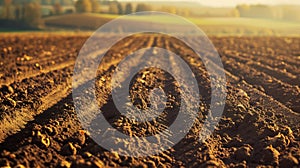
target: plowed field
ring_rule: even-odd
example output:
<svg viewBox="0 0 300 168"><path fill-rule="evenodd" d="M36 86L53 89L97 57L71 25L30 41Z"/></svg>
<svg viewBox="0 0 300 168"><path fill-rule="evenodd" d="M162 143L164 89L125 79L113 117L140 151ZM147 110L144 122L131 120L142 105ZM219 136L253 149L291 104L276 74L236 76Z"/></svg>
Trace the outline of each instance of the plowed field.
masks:
<svg viewBox="0 0 300 168"><path fill-rule="evenodd" d="M212 135L203 143L199 141L199 132L210 105L210 80L204 65L191 49L177 39L166 36L146 34L125 38L110 49L105 55L102 65L98 68L95 86L98 104L105 117L114 128L130 136L144 136L153 135L169 126L176 117L180 105L180 90L171 75L160 69L154 68L145 69L136 74L130 85L130 97L133 104L140 109L147 109L149 105L148 90L159 87L164 89L168 100L164 113L150 122L138 122L127 118L119 113L112 100L110 85L111 78L119 62L132 52L145 47L160 47L172 51L183 58L194 73L201 93L198 117L188 134L178 143L173 145L169 150L156 155L140 158L129 157L120 155L116 152L111 152L101 147L90 138L89 133L85 131L77 117L72 96L72 75L77 56L88 36L82 35L66 35L17 34L13 35L1 35L0 52L0 167L12 167L16 166L35 167L175 167L258 167L266 166L287 167L300 167L300 87L300 38L284 37L209 37L221 56L227 79L227 95L225 108L221 119ZM179 66L170 55L169 60L156 59L152 61L169 61L175 70ZM135 65L135 60L131 60L132 65L128 66L128 73ZM139 60L146 60L144 55L140 55ZM114 34L106 38L118 38Z"/></svg>

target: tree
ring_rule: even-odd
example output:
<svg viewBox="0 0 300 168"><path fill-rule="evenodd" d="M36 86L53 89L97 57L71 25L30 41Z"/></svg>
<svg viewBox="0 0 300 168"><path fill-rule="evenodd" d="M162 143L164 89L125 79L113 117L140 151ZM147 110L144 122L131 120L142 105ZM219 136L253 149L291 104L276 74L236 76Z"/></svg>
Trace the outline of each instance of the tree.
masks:
<svg viewBox="0 0 300 168"><path fill-rule="evenodd" d="M92 12L97 13L99 13L101 9L100 8L100 4L98 0L91 0L92 6Z"/></svg>
<svg viewBox="0 0 300 168"><path fill-rule="evenodd" d="M68 5L73 5L73 1L71 0L60 0L60 4L63 5L70 6ZM58 1L57 3L59 3Z"/></svg>
<svg viewBox="0 0 300 168"><path fill-rule="evenodd" d="M15 6L15 18L18 20L22 18L21 15L21 8L22 10L21 5L17 4Z"/></svg>
<svg viewBox="0 0 300 168"><path fill-rule="evenodd" d="M299 22L300 20L299 9L298 7L288 6L284 6L283 9L283 18L281 19L292 21L297 21Z"/></svg>
<svg viewBox="0 0 300 168"><path fill-rule="evenodd" d="M123 8L121 4L117 2L118 14L122 15L123 13Z"/></svg>
<svg viewBox="0 0 300 168"><path fill-rule="evenodd" d="M236 8L238 11L241 17L249 17L250 15L250 6L248 5L238 5Z"/></svg>
<svg viewBox="0 0 300 168"><path fill-rule="evenodd" d="M141 3L142 4L138 4L136 8L136 12L150 11L152 10L151 6L149 5L148 5Z"/></svg>
<svg viewBox="0 0 300 168"><path fill-rule="evenodd" d="M112 14L118 14L119 13L118 6L116 2L113 2L109 4L109 13Z"/></svg>
<svg viewBox="0 0 300 168"><path fill-rule="evenodd" d="M40 4L35 2L31 2L24 5L24 23L28 25L29 27L36 28L40 28L45 25L44 24L44 23L41 17L42 17L41 9Z"/></svg>
<svg viewBox="0 0 300 168"><path fill-rule="evenodd" d="M52 4L52 0L42 0L41 3L43 5L51 5Z"/></svg>
<svg viewBox="0 0 300 168"><path fill-rule="evenodd" d="M56 2L53 6L55 16L56 15L58 15L63 13L63 10L61 4L57 3Z"/></svg>
<svg viewBox="0 0 300 168"><path fill-rule="evenodd" d="M170 13L175 14L177 13L176 7L172 6L162 6L161 11Z"/></svg>
<svg viewBox="0 0 300 168"><path fill-rule="evenodd" d="M240 17L240 15L239 10L235 9L233 9L229 12L229 16L232 17Z"/></svg>
<svg viewBox="0 0 300 168"><path fill-rule="evenodd" d="M241 17L261 18L265 18L272 19L276 18L275 14L272 8L272 7L265 5L238 5L236 9L237 9Z"/></svg>
<svg viewBox="0 0 300 168"><path fill-rule="evenodd" d="M125 14L131 14L133 12L133 8L131 3L127 3L125 7Z"/></svg>
<svg viewBox="0 0 300 168"><path fill-rule="evenodd" d="M177 9L176 14L178 14L182 16L186 17L190 16L190 10L187 8L179 8L181 9Z"/></svg>
<svg viewBox="0 0 300 168"><path fill-rule="evenodd" d="M3 11L3 15L2 17L6 19L13 19L15 18L15 14L14 10L15 10L13 5L12 4L12 0L5 0L4 3Z"/></svg>
<svg viewBox="0 0 300 168"><path fill-rule="evenodd" d="M92 10L92 4L90 0L78 0L75 5L76 9L76 11L80 13L91 12Z"/></svg>

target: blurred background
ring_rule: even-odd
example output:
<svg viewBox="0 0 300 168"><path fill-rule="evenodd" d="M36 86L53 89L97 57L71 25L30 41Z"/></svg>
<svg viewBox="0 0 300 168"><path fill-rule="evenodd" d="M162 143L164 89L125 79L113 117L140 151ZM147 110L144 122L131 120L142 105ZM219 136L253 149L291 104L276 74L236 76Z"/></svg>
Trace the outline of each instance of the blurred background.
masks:
<svg viewBox="0 0 300 168"><path fill-rule="evenodd" d="M209 35L290 35L294 36L300 34L300 1L288 1L278 0L272 1L266 0L260 1L252 0L248 1L242 0L225 1L213 0L207 2L203 1L129 1L121 0L117 1L101 0L0 0L0 32L25 31L57 31L61 32L68 31L84 31L91 32L95 30L105 23L119 16L136 12L153 10L167 12L182 16L199 26ZM134 18L142 22L153 21L168 23L169 21L164 18L154 16L150 19L142 16L138 16Z"/></svg>

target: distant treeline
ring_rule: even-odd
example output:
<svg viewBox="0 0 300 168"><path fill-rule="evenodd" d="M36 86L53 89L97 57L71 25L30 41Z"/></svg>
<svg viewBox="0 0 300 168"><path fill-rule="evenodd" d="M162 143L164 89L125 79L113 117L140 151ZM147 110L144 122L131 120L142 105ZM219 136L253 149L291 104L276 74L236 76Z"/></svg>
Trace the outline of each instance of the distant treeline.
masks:
<svg viewBox="0 0 300 168"><path fill-rule="evenodd" d="M32 0L32 2L28 0L14 0L16 1L10 0L3 0L5 1L1 1L0 16L1 22L4 24L9 25L13 23L18 23L16 26L19 26L19 23L24 25L21 27L34 28L42 28L44 24L42 18L41 19L42 14L40 6L40 3L36 2Z"/></svg>
<svg viewBox="0 0 300 168"><path fill-rule="evenodd" d="M41 5L52 5L58 3L62 5L72 5L74 4L74 0L9 0L10 1L12 2L10 3L17 4L21 4L35 2L40 4ZM0 3L0 5L4 5L6 2L4 1L9 1L7 0L1 0Z"/></svg>
<svg viewBox="0 0 300 168"><path fill-rule="evenodd" d="M300 6L294 6L284 5L276 6L258 5L239 5L235 8L238 10L240 17L262 18L269 19L287 20L294 21L300 21L300 16L299 12L300 10Z"/></svg>
<svg viewBox="0 0 300 168"><path fill-rule="evenodd" d="M195 4L189 6L185 6L177 3L156 5L153 3L127 2L123 2L104 0L79 0L75 1L71 0L0 0L0 19L5 20L13 20L26 25L26 26L36 28L43 27L43 17L55 15L60 15L70 13L104 13L120 15L123 14L129 14L135 12L147 11L151 10L167 12L187 17L187 16L198 17L242 17L259 18L283 20L296 21L300 21L299 10L300 12L300 6L296 6L282 5L278 6L256 5L239 5L235 8L215 8L207 7Z"/></svg>

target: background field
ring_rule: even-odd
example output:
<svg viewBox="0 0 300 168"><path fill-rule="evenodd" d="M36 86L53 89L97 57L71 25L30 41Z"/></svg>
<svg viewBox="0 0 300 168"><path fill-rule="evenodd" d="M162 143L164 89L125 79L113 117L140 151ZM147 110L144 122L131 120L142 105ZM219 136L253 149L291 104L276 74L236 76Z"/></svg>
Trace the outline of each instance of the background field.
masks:
<svg viewBox="0 0 300 168"><path fill-rule="evenodd" d="M206 34L211 35L234 35L238 36L245 35L260 35L258 36L266 35L268 36L272 35L278 36L278 35L282 36L286 35L291 36L298 36L300 33L300 22L281 21L275 20L265 19L253 18L215 17L186 17L187 20L203 29ZM60 28L60 30L70 30L74 29L81 30L88 30L93 31L97 29L102 25L113 19L120 17L120 15L100 14L68 14L70 15L59 16L55 16L47 18L45 20L46 25L53 28ZM143 22L155 22L165 24L174 24L173 20L170 20L168 17L154 16L149 17L141 15L132 17L133 20Z"/></svg>

